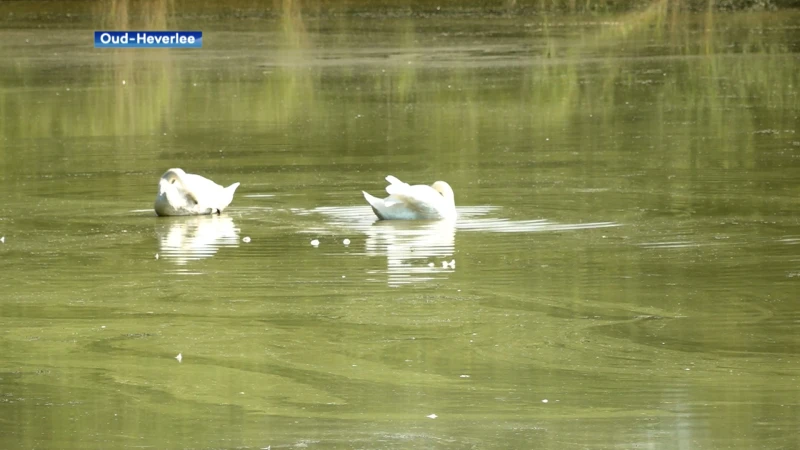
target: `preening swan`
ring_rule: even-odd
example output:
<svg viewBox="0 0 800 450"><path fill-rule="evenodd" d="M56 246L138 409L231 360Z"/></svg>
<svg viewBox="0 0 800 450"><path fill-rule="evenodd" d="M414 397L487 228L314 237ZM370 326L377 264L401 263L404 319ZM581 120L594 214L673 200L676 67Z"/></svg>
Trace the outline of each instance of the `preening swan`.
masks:
<svg viewBox="0 0 800 450"><path fill-rule="evenodd" d="M456 210L453 191L449 184L443 181L437 181L430 186L426 185L410 185L401 181L390 174L385 179L390 183L386 190L390 195L382 200L367 193L363 192L365 198L371 206L378 218L388 220L439 220L443 219L452 220L456 219Z"/></svg>
<svg viewBox="0 0 800 450"><path fill-rule="evenodd" d="M159 192L156 198L154 206L155 212L160 216L192 215L219 214L231 203L234 194L240 183L237 182L227 187L223 187L204 177L193 174L188 174L179 168L171 168L164 173L159 182Z"/></svg>

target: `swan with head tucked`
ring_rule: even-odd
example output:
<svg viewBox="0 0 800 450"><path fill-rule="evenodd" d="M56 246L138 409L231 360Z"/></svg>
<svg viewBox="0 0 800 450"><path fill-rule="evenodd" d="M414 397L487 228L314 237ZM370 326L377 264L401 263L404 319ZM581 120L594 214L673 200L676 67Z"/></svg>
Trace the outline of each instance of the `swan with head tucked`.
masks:
<svg viewBox="0 0 800 450"><path fill-rule="evenodd" d="M453 191L449 184L443 181L437 181L431 185L410 185L401 181L390 174L386 179L389 183L386 189L389 196L383 199L377 198L363 191L364 196L379 219L390 220L456 220L456 210Z"/></svg>
<svg viewBox="0 0 800 450"><path fill-rule="evenodd" d="M179 168L171 168L164 173L159 182L159 192L155 200L154 209L158 216L196 215L219 214L231 203L234 194L240 183L237 182L227 187L223 187L208 179L194 174L188 174Z"/></svg>

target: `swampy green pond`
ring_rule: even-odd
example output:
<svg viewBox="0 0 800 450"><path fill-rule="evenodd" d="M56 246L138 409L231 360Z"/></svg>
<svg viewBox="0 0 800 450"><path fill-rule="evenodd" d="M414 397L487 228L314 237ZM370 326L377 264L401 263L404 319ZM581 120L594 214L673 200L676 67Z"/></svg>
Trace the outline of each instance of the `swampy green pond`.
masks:
<svg viewBox="0 0 800 450"><path fill-rule="evenodd" d="M289 3L265 16L109 12L101 8L36 15L37 5L10 1L0 10L0 220L0 448L141 448L488 449L791 449L800 447L800 303L800 133L800 13L790 12L677 14L657 7L620 15L460 14L308 14ZM388 173L412 184L446 180L455 188L458 223L376 223L360 192L382 193ZM159 218L152 212L159 176L173 166L225 183L242 182L232 206L219 217ZM101 50L92 48L92 31L98 29L201 29L205 39L201 50Z"/></svg>

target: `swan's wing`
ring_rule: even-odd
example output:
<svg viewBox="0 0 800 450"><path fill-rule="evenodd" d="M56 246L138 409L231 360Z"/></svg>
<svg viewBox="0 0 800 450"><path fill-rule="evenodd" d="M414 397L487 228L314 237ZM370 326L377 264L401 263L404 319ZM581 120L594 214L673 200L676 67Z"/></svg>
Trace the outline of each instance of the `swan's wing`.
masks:
<svg viewBox="0 0 800 450"><path fill-rule="evenodd" d="M397 178L389 174L385 179L390 183L386 188L387 193L392 194L396 192L401 192L411 186L408 184L403 182Z"/></svg>
<svg viewBox="0 0 800 450"><path fill-rule="evenodd" d="M389 175L384 179L391 184L407 185L407 183L405 183L400 180L394 176L393 175Z"/></svg>
<svg viewBox="0 0 800 450"><path fill-rule="evenodd" d="M191 205L196 205L200 203L193 191L184 190L182 193L186 199L186 203L190 204Z"/></svg>
<svg viewBox="0 0 800 450"><path fill-rule="evenodd" d="M197 196L191 187L181 182L179 183L171 183L166 179L161 179L159 183L159 194L157 198L161 199L176 207L183 207L186 205L195 205L199 203Z"/></svg>
<svg viewBox="0 0 800 450"><path fill-rule="evenodd" d="M200 204L199 200L193 192L180 187L176 184L172 184L164 182L155 201L154 208L159 216L172 215L183 215L208 214L212 211Z"/></svg>
<svg viewBox="0 0 800 450"><path fill-rule="evenodd" d="M188 190L199 193L200 192L210 192L208 193L216 192L223 189L223 187L209 179L206 178L199 175L191 174L187 174L182 178Z"/></svg>
<svg viewBox="0 0 800 450"><path fill-rule="evenodd" d="M388 198L383 200L385 205L390 206L402 203L407 208L424 216L435 216L439 215L439 209L444 205L444 200L440 193L429 186L425 185L417 185L411 186L407 184L403 183L404 187L398 184L391 185L392 189Z"/></svg>
<svg viewBox="0 0 800 450"><path fill-rule="evenodd" d="M224 209L232 202L235 191L238 187L239 183L234 183L226 188L200 175L187 174L184 178L184 183L187 193L187 197L191 196L197 205L221 212Z"/></svg>

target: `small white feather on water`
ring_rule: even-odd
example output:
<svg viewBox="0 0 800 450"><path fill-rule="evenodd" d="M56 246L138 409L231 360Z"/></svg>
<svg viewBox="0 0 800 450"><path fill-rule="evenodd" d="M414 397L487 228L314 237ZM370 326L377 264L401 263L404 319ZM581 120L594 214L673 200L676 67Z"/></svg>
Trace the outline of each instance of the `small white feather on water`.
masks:
<svg viewBox="0 0 800 450"><path fill-rule="evenodd" d="M435 414L431 414L425 417L432 419L436 419L438 416L434 413Z"/></svg>
<svg viewBox="0 0 800 450"><path fill-rule="evenodd" d="M349 246L351 242L349 239L346 238L342 241L345 246Z"/></svg>
<svg viewBox="0 0 800 450"><path fill-rule="evenodd" d="M244 243L248 243L251 242L251 238L248 236L246 236L242 239Z"/></svg>
<svg viewBox="0 0 800 450"><path fill-rule="evenodd" d="M180 364L182 361L182 353L179 353L175 358Z"/></svg>
<svg viewBox="0 0 800 450"><path fill-rule="evenodd" d="M317 239L315 239L310 242L312 246L316 247L320 245L320 241Z"/></svg>
<svg viewBox="0 0 800 450"><path fill-rule="evenodd" d="M3 243L4 245L5 241L5 236L1 236L3 237L0 237L0 243Z"/></svg>
<svg viewBox="0 0 800 450"><path fill-rule="evenodd" d="M442 262L442 268L447 268L449 267L455 269L455 261L454 259L449 262L445 261Z"/></svg>

